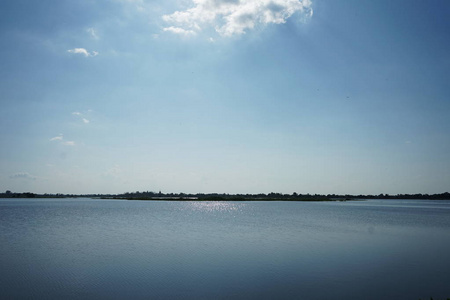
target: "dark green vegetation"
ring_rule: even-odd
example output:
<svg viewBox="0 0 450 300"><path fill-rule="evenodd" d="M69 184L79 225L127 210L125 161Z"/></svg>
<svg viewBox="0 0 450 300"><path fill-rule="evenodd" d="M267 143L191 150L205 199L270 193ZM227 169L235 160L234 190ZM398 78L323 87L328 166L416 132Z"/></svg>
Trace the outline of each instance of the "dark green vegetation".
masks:
<svg viewBox="0 0 450 300"><path fill-rule="evenodd" d="M176 193L158 193L149 191L141 192L138 191L119 194L37 194L28 192L22 193L15 193L7 190L5 193L0 193L0 198L69 198L84 197L110 199L145 200L182 201L194 200L213 201L341 201L363 199L418 199L441 200L450 200L450 193L447 192L439 194L404 194L390 195L386 194L372 195L343 195L329 194L325 195L315 194L299 194L295 192L291 194L274 193L262 194L241 194L211 193L207 194L201 193L194 194Z"/></svg>

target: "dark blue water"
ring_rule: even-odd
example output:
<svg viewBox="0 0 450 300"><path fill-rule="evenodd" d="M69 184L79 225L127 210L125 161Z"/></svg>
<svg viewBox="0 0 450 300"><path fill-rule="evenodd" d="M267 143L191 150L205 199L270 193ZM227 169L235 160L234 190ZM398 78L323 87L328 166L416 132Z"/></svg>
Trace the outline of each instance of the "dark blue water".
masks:
<svg viewBox="0 0 450 300"><path fill-rule="evenodd" d="M0 203L0 299L42 298L51 299L245 299L422 299L450 297L450 201L384 200L315 203L299 202L155 202L81 199L2 199Z"/></svg>

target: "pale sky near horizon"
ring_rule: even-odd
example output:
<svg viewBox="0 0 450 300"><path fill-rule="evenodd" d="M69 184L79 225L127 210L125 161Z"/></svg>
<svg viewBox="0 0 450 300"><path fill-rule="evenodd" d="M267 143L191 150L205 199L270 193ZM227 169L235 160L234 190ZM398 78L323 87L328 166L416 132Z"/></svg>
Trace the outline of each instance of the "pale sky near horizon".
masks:
<svg viewBox="0 0 450 300"><path fill-rule="evenodd" d="M202 193L288 193L353 194L442 193L450 190L450 1L296 0L50 0L36 1L2 0L0 4L0 191L47 193L117 193L139 191Z"/></svg>

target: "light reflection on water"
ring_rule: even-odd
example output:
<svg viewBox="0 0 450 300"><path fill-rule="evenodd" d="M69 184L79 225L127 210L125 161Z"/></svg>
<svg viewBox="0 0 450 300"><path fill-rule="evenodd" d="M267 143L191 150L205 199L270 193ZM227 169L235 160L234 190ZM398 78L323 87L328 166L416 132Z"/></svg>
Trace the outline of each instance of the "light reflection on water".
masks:
<svg viewBox="0 0 450 300"><path fill-rule="evenodd" d="M213 212L231 212L236 211L244 207L246 204L242 203L232 202L210 201L193 201L191 202L187 202L188 204L188 208L196 211Z"/></svg>
<svg viewBox="0 0 450 300"><path fill-rule="evenodd" d="M317 299L407 299L444 298L450 296L450 258L448 251L450 244L450 212L447 208L450 202L390 201L333 202L321 203L287 202L115 201L82 199L76 200L17 200L0 200L0 294L3 298L102 299L166 299L173 298L196 299L272 299L276 298Z"/></svg>

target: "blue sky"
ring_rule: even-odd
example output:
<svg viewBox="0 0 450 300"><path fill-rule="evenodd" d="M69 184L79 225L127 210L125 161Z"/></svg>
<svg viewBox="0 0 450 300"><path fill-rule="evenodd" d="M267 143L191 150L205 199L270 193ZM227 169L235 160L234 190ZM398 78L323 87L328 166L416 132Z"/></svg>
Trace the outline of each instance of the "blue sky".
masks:
<svg viewBox="0 0 450 300"><path fill-rule="evenodd" d="M0 4L0 189L4 191L47 193L118 193L130 191L257 193L341 193L355 194L440 193L450 190L450 1L254 0L112 0L48 1L3 0Z"/></svg>

